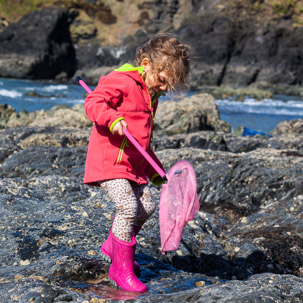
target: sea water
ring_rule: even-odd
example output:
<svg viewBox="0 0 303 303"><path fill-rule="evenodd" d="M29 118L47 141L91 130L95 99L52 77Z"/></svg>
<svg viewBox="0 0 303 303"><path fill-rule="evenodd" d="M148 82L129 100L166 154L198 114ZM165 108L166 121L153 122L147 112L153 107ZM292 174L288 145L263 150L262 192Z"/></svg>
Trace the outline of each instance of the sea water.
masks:
<svg viewBox="0 0 303 303"><path fill-rule="evenodd" d="M29 112L43 109L48 110L56 105L66 105L71 107L78 103L84 103L85 93L82 87L76 84L50 84L37 81L6 79L0 78L0 104L6 104L10 105L18 112L25 110Z"/></svg>
<svg viewBox="0 0 303 303"><path fill-rule="evenodd" d="M265 99L261 101L246 97L243 102L239 102L232 99L216 100L218 106L221 119L229 123L233 129L240 126L244 126L252 129L258 131L269 133L282 121L296 119L303 119L303 101L296 97L286 96L276 96L276 99Z"/></svg>
<svg viewBox="0 0 303 303"><path fill-rule="evenodd" d="M254 130L269 133L283 120L299 119L303 119L303 101L296 97L286 96L277 96L273 99L267 99L260 101L246 97L243 102L239 102L231 98L216 101L221 119L229 123L233 130L240 126L245 126ZM53 84L36 81L9 79L0 79L0 104L9 104L19 112L24 109L29 112L43 109L48 110L56 105L66 105L71 107L76 104L84 104L85 92L81 86L77 84ZM170 97L165 97L160 100L174 99L174 96ZM188 95L195 94L192 90Z"/></svg>

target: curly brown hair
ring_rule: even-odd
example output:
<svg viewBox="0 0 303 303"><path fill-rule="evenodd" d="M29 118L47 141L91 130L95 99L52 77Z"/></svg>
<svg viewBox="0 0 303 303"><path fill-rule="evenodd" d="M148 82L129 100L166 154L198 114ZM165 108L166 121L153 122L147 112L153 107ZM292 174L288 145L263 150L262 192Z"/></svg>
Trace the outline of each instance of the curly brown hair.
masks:
<svg viewBox="0 0 303 303"><path fill-rule="evenodd" d="M191 50L190 46L182 42L177 38L171 34L165 34L159 34L153 37L141 47L137 48L136 53L136 64L139 66L144 58L148 58L150 60L152 68L154 72L158 73L164 70L167 72L168 76L167 91L173 91L180 88L184 88L186 79L189 74L190 70L190 54Z"/></svg>

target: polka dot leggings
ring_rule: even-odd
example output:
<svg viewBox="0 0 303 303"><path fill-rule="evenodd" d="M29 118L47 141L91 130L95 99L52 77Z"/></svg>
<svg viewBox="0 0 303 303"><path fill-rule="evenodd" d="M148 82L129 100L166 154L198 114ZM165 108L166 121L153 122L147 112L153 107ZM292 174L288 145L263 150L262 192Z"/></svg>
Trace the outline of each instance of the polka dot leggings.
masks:
<svg viewBox="0 0 303 303"><path fill-rule="evenodd" d="M116 209L116 215L112 227L112 231L115 237L121 240L128 242L132 242L133 228L134 225L141 227L154 212L156 206L149 188L147 184L140 185L132 181L125 179L114 179L100 182L101 187L110 199L115 203Z"/></svg>

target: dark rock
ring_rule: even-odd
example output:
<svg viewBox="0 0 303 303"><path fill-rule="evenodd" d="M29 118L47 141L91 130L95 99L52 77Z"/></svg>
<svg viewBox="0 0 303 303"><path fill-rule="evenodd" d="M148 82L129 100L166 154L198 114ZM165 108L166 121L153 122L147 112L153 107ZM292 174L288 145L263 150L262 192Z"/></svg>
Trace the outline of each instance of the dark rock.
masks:
<svg viewBox="0 0 303 303"><path fill-rule="evenodd" d="M273 18L269 21L265 17L263 21L256 21L257 15L250 12L248 7L232 7L232 4L225 1L201 8L201 4L199 0L192 15L184 21L179 31L180 35L195 47L195 70L192 82L207 85L232 85L236 87L249 85L256 82L266 81L270 83L302 84L302 67L299 63L303 56L302 49L298 46L302 44L302 27L294 28L291 21L287 22L279 22Z"/></svg>
<svg viewBox="0 0 303 303"><path fill-rule="evenodd" d="M0 218L1 241L0 250L0 302L78 302L106 300L131 300L135 302L262 302L266 299L277 302L299 302L303 300L303 251L302 247L303 223L303 144L300 136L276 136L272 138L253 138L236 136L230 133L210 131L200 131L187 134L166 135L159 131L155 132L153 143L157 154L167 171L177 161L184 159L191 162L196 171L200 209L196 218L185 226L179 248L162 256L160 249L158 208L137 235L136 259L141 265L140 279L148 286L149 292L137 296L111 287L107 274L110 266L99 257L100 246L107 236L115 210L111 202L99 188L89 187L82 184L88 139L90 132L88 128L67 127L52 120L61 113L68 113L66 108L53 108L49 114L44 115L45 124L50 123L51 127L26 126L0 130L0 203L1 207ZM159 201L160 189L150 185L155 201ZM75 114L75 109L68 109Z"/></svg>
<svg viewBox="0 0 303 303"><path fill-rule="evenodd" d="M111 70L110 71L114 70L114 66L118 65L121 61L121 57L125 51L123 47L109 47L103 46L96 44L89 44L85 45L81 45L76 49L76 53L78 62L78 68L81 71L76 74L82 73L81 70L95 69L101 66L104 67L110 66ZM92 82L97 84L100 76L103 74L101 73L94 78ZM85 78L86 80L90 80L89 78Z"/></svg>
<svg viewBox="0 0 303 303"><path fill-rule="evenodd" d="M224 138L225 133L219 133L211 131L204 131L196 132L188 134L180 134L172 136L166 135L158 131L156 131L153 137L153 146L156 151L167 149L177 149L183 147L192 147L202 149L220 150L223 151L228 149L229 142L226 142Z"/></svg>
<svg viewBox="0 0 303 303"><path fill-rule="evenodd" d="M70 174L83 175L83 167L85 160L85 152L87 148L61 148L42 146L40 147L30 147L24 150L21 150L11 155L2 165L2 175L8 177L19 176L21 177L37 175L64 174L62 175ZM72 170L67 169L66 164L68 164Z"/></svg>
<svg viewBox="0 0 303 303"><path fill-rule="evenodd" d="M3 77L26 78L33 79L53 79L59 74L64 72L68 78L74 74L76 66L76 62L75 51L71 39L69 29L69 18L68 11L55 7L49 7L44 9L35 11L25 16L19 21L5 28L0 34L0 75Z"/></svg>
<svg viewBox="0 0 303 303"><path fill-rule="evenodd" d="M193 47L192 71L191 84L195 87L208 85L241 87L258 83L294 85L300 86L302 82L302 44L303 30L301 26L294 26L295 17L286 19L281 16L277 16L274 12L268 17L267 6L263 3L259 4L260 10L255 12L254 5L244 1L238 5L231 1L195 1L189 2L177 1L165 2L151 1L137 4L139 11L144 18L139 18L137 31L133 34L123 33L120 41L116 43L114 47L125 46L125 53L119 58L121 62L112 64L117 65L127 61L133 61L136 48L144 43L152 36L160 32L174 32ZM97 64L96 51L94 56L89 55ZM108 62L112 61L111 56L107 62L99 64L108 66ZM97 82L98 78L94 78L93 83ZM81 58L84 62L85 53Z"/></svg>

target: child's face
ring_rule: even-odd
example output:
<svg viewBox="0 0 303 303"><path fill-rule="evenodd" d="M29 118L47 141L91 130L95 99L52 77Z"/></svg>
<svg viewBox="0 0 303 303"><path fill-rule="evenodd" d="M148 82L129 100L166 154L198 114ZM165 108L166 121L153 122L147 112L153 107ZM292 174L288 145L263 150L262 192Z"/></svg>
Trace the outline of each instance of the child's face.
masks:
<svg viewBox="0 0 303 303"><path fill-rule="evenodd" d="M167 90L168 76L167 72L164 70L160 72L156 73L152 68L150 62L147 58L146 58L142 60L141 66L143 66L144 70L143 78L148 89L151 95L153 95L158 92L166 91Z"/></svg>

